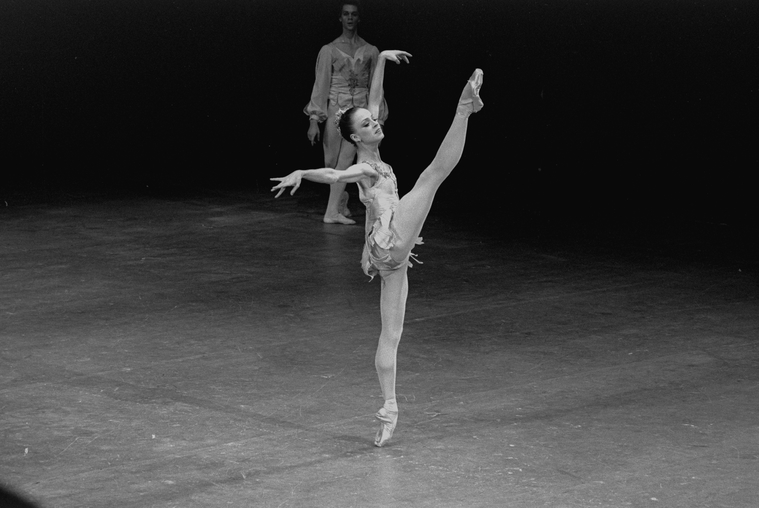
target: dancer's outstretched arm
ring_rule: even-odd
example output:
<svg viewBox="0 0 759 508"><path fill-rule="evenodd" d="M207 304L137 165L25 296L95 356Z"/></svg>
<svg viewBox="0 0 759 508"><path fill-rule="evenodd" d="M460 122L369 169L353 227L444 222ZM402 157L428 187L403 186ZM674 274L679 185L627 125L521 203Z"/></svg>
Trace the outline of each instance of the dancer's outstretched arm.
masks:
<svg viewBox="0 0 759 508"><path fill-rule="evenodd" d="M289 195L293 195L300 186L303 178L317 183L332 184L339 182L354 183L364 179L376 179L378 176L377 172L370 166L364 163L361 163L351 166L345 170L339 171L329 167L316 169L304 170L297 170L284 177L280 177L270 178L270 180L280 182L270 190L273 192L279 190L275 197L276 199L285 191L287 187L293 187Z"/></svg>
<svg viewBox="0 0 759 508"><path fill-rule="evenodd" d="M383 89L385 62L389 60L399 64L403 62L409 63L408 57L412 56L410 53L399 50L387 50L380 53L377 64L373 72L368 103L368 109L374 118L378 118L380 105L382 104L384 94Z"/></svg>

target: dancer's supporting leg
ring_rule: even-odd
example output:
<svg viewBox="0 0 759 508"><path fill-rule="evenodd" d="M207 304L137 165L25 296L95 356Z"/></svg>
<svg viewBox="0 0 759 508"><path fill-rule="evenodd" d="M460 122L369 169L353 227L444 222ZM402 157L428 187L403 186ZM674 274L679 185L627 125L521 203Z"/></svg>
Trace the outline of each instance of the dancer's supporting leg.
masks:
<svg viewBox="0 0 759 508"><path fill-rule="evenodd" d="M375 441L375 446L382 446L391 438L397 421L398 411L396 400L396 372L397 352L403 329L408 291L408 285L407 274L408 266L404 265L397 270L380 272L381 278L381 297L380 304L382 328L375 357L375 364L385 405L379 411L376 416L381 422Z"/></svg>
<svg viewBox="0 0 759 508"><path fill-rule="evenodd" d="M334 122L334 113L330 108L330 116L325 123L323 143L325 166L334 168L338 170L344 170L353 164L356 152L356 148L342 138ZM347 218L343 213L346 208L345 182L330 184L330 193L323 220L325 223L336 224L355 224L354 220Z"/></svg>
<svg viewBox="0 0 759 508"><path fill-rule="evenodd" d="M397 260L402 262L406 260L420 233L432 204L436 191L458 163L462 155L465 142L469 115L483 106L479 96L479 88L482 83L482 72L477 70L467 84L461 99L451 126L433 161L419 177L413 189L401 199L393 218L393 224L402 240L390 254ZM375 362L385 403L376 416L381 423L374 444L380 447L391 438L398 419L398 410L395 395L397 350L403 329L408 291L407 268L406 264L397 270L381 272L382 281L381 300L382 329L375 358Z"/></svg>

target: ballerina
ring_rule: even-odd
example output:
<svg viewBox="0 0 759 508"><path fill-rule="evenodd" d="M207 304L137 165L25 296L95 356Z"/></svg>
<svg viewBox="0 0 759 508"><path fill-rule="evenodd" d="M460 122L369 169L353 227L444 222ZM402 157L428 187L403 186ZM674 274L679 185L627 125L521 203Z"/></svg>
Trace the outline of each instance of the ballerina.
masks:
<svg viewBox="0 0 759 508"><path fill-rule="evenodd" d="M464 149L469 116L484 107L479 92L483 82L483 70L476 69L466 84L459 100L452 123L432 162L419 176L412 190L402 197L398 196L396 178L391 167L380 158L379 145L384 135L377 118L383 95L383 82L386 61L409 63L409 52L397 50L381 51L373 76L367 108L354 107L342 113L338 119L339 130L344 139L356 146L358 162L343 171L327 168L295 171L284 177L270 179L279 183L272 188L278 198L289 186L293 195L304 180L327 184L338 182L357 183L361 200L366 207L366 234L361 264L365 273L372 278L378 274L381 279L380 313L382 326L375 358L375 364L384 401L376 416L379 426L374 443L378 448L387 443L392 436L398 422L398 407L396 399L396 375L397 351L403 329L408 291L407 271L414 256L411 249L421 242L420 234L438 189L460 160Z"/></svg>

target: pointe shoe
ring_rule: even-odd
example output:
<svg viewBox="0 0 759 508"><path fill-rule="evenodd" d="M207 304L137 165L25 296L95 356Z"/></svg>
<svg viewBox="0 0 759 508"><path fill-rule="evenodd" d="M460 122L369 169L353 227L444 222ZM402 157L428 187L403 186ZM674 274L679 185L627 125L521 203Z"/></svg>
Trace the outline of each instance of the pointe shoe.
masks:
<svg viewBox="0 0 759 508"><path fill-rule="evenodd" d="M374 443L376 447L381 447L391 439L398 420L398 411L389 411L383 407L376 413L375 418L380 421L380 426L377 432Z"/></svg>
<svg viewBox="0 0 759 508"><path fill-rule="evenodd" d="M484 105L479 93L483 82L484 72L480 69L476 69L468 81L467 84L462 92L459 102L459 111L463 113L471 113L480 111Z"/></svg>
<svg viewBox="0 0 759 508"><path fill-rule="evenodd" d="M349 196L348 192L343 192L337 209L341 211L339 212L345 217L349 217L352 215L350 211L347 206L348 200L349 200Z"/></svg>
<svg viewBox="0 0 759 508"><path fill-rule="evenodd" d="M323 222L327 224L332 224L353 225L357 222L348 218L343 215L338 213L337 215L328 217L324 215Z"/></svg>

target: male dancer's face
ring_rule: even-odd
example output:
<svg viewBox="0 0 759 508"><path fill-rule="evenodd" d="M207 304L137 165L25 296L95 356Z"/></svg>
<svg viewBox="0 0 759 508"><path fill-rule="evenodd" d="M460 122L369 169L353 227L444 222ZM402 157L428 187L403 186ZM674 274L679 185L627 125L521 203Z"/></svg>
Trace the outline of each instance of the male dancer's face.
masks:
<svg viewBox="0 0 759 508"><path fill-rule="evenodd" d="M359 15L357 6L348 4L343 6L341 16L341 22L344 30L353 31L357 30L357 25L359 21Z"/></svg>

